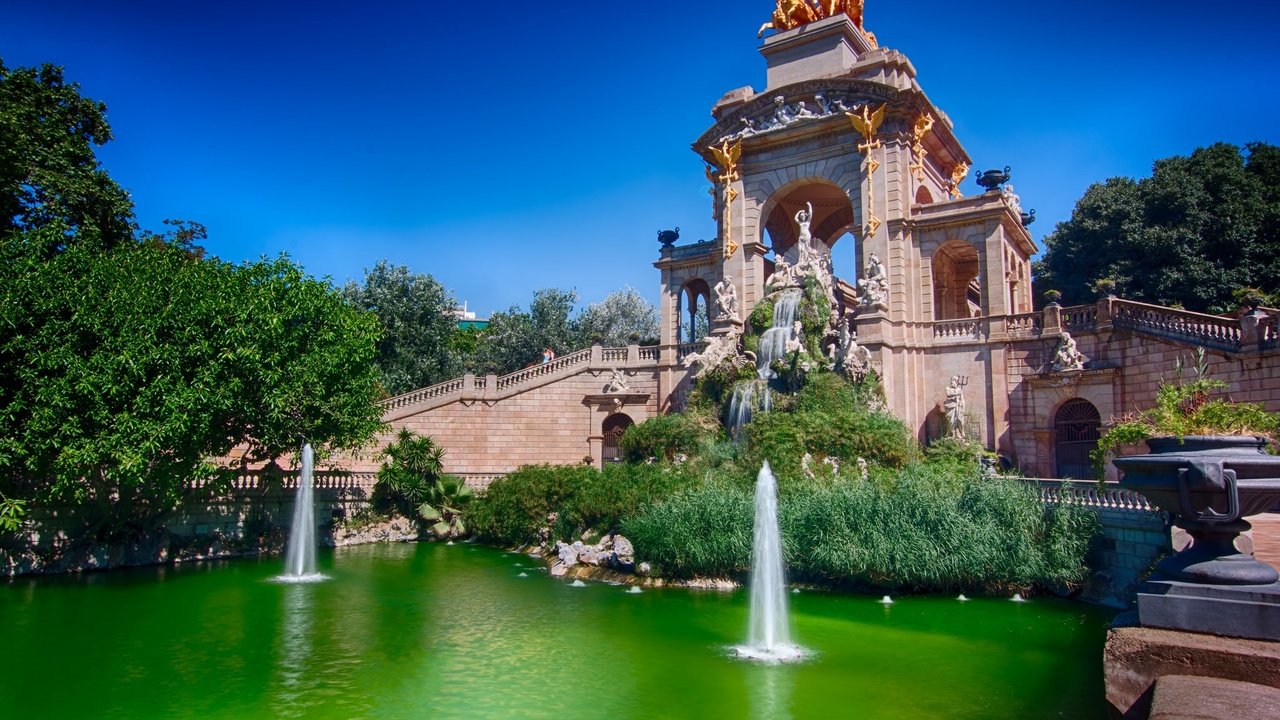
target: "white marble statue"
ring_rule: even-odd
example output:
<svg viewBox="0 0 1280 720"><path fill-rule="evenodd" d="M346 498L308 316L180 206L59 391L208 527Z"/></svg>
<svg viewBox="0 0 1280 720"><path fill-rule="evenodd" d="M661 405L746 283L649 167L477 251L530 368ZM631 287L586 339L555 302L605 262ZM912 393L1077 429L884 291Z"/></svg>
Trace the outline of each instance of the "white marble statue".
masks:
<svg viewBox="0 0 1280 720"><path fill-rule="evenodd" d="M793 325L792 331L789 338L784 342L784 350L788 355L803 350L803 327L801 321L796 320Z"/></svg>
<svg viewBox="0 0 1280 720"><path fill-rule="evenodd" d="M695 377L701 377L711 369L717 366L730 357L737 356L737 348L740 338L740 330L735 330L723 335L711 335L706 338L707 346L699 353L692 353L685 358L683 363L686 367L699 366Z"/></svg>
<svg viewBox="0 0 1280 720"><path fill-rule="evenodd" d="M1003 198L1015 215L1020 215L1022 211L1020 202L1020 198L1014 191L1014 186L1010 183L1005 183L1001 190Z"/></svg>
<svg viewBox="0 0 1280 720"><path fill-rule="evenodd" d="M609 394L620 393L630 393L630 388L623 371L617 368L613 368L611 378L604 391Z"/></svg>
<svg viewBox="0 0 1280 720"><path fill-rule="evenodd" d="M860 302L862 306L887 309L888 293L887 273L883 264L875 253L869 253L864 274L864 278L858 281L858 287L860 291Z"/></svg>
<svg viewBox="0 0 1280 720"><path fill-rule="evenodd" d="M1075 341L1068 332L1064 331L1059 334L1059 340L1052 363L1052 372L1075 371L1082 370L1088 359L1078 349Z"/></svg>
<svg viewBox="0 0 1280 720"><path fill-rule="evenodd" d="M942 405L947 425L947 433L949 437L965 440L965 433L964 424L966 412L966 403L963 393L963 382L960 376L951 376L945 392L945 397Z"/></svg>
<svg viewBox="0 0 1280 720"><path fill-rule="evenodd" d="M738 306L737 292L731 275L727 275L715 285L714 290L716 297L716 319L740 320Z"/></svg>

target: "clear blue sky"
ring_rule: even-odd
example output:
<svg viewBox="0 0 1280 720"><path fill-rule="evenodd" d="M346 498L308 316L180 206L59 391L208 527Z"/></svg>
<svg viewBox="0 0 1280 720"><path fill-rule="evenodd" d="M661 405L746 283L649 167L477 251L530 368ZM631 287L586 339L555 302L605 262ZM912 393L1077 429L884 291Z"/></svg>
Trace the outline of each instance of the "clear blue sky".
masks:
<svg viewBox="0 0 1280 720"><path fill-rule="evenodd" d="M99 153L109 173L132 192L141 224L159 230L161 218L191 218L209 226L209 252L233 262L286 252L312 272L344 283L382 258L434 276L481 314L521 305L540 287L574 288L590 303L627 284L657 301L656 230L680 225L684 242L714 234L702 165L688 146L709 124L711 103L733 87L765 84L755 31L773 9L767 0L707 0L696 3L455 3L443 14L435 2L294 3L227 0L13 3L0 12L0 57L10 66L61 64L85 94L106 103L116 139ZM1064 219L1089 183L1117 175L1146 176L1154 160L1218 141L1280 143L1280 51L1274 37L1280 6L1273 2L984 2L867 0L866 27L912 60L924 90L954 121L957 134L979 168L1010 166L1025 208L1037 208L1036 240Z"/></svg>

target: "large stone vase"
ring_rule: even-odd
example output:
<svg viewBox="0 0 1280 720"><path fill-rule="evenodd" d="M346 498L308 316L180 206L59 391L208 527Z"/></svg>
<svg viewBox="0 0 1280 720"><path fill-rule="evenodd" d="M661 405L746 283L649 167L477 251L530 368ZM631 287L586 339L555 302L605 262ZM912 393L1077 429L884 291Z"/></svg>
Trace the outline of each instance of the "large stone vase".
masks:
<svg viewBox="0 0 1280 720"><path fill-rule="evenodd" d="M1115 464L1124 474L1120 484L1147 497L1152 503L1175 516L1174 524L1186 530L1193 540L1191 546L1159 563L1156 571L1165 578L1190 583L1221 585L1263 585L1277 582L1280 576L1273 568L1236 549L1235 538L1252 526L1242 518L1264 512L1280 500L1280 458L1264 453L1265 439L1256 437L1222 436L1157 437L1146 441L1151 454L1115 458Z"/></svg>

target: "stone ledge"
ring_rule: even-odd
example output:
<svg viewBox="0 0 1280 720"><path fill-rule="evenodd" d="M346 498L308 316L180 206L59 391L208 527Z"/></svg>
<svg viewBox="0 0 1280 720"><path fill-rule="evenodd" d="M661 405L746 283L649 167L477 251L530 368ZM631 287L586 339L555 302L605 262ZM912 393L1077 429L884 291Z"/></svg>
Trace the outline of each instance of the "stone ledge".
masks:
<svg viewBox="0 0 1280 720"><path fill-rule="evenodd" d="M1280 689L1280 643L1238 639L1152 628L1116 626L1108 632L1104 653L1105 694L1113 716L1129 719L1148 718L1155 682L1165 675L1190 675L1251 683ZM1136 616L1118 618L1117 624L1136 621Z"/></svg>
<svg viewBox="0 0 1280 720"><path fill-rule="evenodd" d="M1158 679L1155 685L1150 720L1266 720L1280 717L1280 689L1234 680L1182 675L1167 675Z"/></svg>

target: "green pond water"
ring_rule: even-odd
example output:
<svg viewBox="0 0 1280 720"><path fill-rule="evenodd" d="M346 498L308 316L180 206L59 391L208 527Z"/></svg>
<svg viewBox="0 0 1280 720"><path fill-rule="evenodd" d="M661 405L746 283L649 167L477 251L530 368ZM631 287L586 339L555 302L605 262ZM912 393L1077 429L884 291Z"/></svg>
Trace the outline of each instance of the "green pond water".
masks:
<svg viewBox="0 0 1280 720"><path fill-rule="evenodd" d="M1110 613L1066 601L904 597L888 608L871 597L814 592L790 595L796 638L815 654L801 664L764 666L730 658L728 647L743 640L747 625L747 593L654 588L633 595L624 587L592 582L581 588L549 577L538 560L471 544L370 545L321 553L320 567L331 579L314 585L279 585L280 560L242 560L15 581L0 587L0 718L751 718L1104 718L1100 653Z"/></svg>

